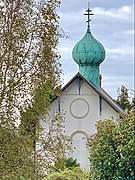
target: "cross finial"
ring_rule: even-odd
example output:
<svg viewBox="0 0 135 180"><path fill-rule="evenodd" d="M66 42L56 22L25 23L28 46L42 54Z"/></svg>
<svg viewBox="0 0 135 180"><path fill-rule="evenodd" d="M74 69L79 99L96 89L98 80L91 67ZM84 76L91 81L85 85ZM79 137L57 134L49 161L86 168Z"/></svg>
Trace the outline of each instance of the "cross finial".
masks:
<svg viewBox="0 0 135 180"><path fill-rule="evenodd" d="M83 15L88 15L88 20L86 21L88 24L88 28L90 28L90 20L91 22L90 16L95 14L92 13L92 11L89 7L89 2L88 5L88 9L85 11L88 12Z"/></svg>

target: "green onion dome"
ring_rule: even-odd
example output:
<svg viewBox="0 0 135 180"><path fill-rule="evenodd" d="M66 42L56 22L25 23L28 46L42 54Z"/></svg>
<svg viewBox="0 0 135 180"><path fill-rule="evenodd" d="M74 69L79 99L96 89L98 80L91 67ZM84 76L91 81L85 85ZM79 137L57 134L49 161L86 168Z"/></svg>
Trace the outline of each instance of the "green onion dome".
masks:
<svg viewBox="0 0 135 180"><path fill-rule="evenodd" d="M75 62L79 65L88 65L92 64L94 65L98 65L103 62L103 61L105 58L105 50L102 44L95 39L91 33L89 29L88 29L85 35L74 47L72 52L72 56Z"/></svg>
<svg viewBox="0 0 135 180"><path fill-rule="evenodd" d="M98 87L100 87L99 69L99 65L104 61L105 57L105 50L102 44L96 40L93 36L90 31L90 28L88 27L87 31L84 37L78 42L77 43L74 47L72 52L72 56L74 60L79 66L79 71L86 79L90 81L95 85Z"/></svg>

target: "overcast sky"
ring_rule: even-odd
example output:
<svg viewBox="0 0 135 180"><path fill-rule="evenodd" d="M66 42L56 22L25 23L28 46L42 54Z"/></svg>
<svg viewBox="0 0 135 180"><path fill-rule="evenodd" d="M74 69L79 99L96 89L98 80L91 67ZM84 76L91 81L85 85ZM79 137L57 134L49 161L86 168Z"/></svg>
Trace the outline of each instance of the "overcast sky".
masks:
<svg viewBox="0 0 135 180"><path fill-rule="evenodd" d="M95 15L91 17L91 31L94 37L105 47L106 53L106 57L104 61L100 66L100 72L103 78L102 82L102 86L113 98L117 98L117 92L118 88L124 85L129 89L134 89L133 76L133 65L134 61L133 52L133 39L134 35L133 28L134 30L133 7L133 0L90 0L90 7ZM59 51L62 57L61 57L60 61L62 65L64 84L66 84L79 70L78 66L72 58L72 50L75 44L83 37L86 32L86 23L87 17L83 15L88 6L88 0L61 0L61 6L58 10L60 17L60 26L67 34L69 38L68 39L64 38L60 39Z"/></svg>

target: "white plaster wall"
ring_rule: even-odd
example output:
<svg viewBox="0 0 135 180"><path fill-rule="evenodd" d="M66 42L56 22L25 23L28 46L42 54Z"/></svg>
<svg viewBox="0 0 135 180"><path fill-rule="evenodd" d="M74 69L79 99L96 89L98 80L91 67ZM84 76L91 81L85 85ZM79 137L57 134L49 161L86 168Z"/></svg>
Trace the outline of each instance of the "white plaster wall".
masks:
<svg viewBox="0 0 135 180"><path fill-rule="evenodd" d="M86 132L87 135L90 135L96 132L95 126L96 122L96 121L111 118L113 117L115 119L118 115L118 113L104 100L102 100L102 111L100 116L99 100L99 96L85 81L81 81L80 95L78 86L77 79L65 89L59 100L60 100L60 108L61 112L66 112L65 117L65 130L67 135L70 136L74 133L76 134L75 136L71 138L71 141L73 141L73 146L76 146L76 151L70 154L73 158L77 158L77 160L81 165L82 168L84 168L88 169L89 165L88 158L89 154L85 144L82 138ZM58 111L58 99L57 99L52 102L51 107L51 113L55 111ZM75 117L73 113L77 114L78 112L79 118ZM88 110L86 104L87 104L88 102ZM84 132L84 134L80 133L79 132ZM81 114L82 112L82 116L81 118Z"/></svg>

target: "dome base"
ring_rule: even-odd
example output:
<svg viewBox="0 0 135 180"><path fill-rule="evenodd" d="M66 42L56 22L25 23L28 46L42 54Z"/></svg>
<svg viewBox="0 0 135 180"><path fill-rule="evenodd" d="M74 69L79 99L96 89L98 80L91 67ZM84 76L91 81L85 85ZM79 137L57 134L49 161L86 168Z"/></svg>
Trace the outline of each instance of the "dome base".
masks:
<svg viewBox="0 0 135 180"><path fill-rule="evenodd" d="M100 79L99 70L99 66L98 65L96 66L97 65L91 66L89 66L79 65L79 70L80 74L84 77L89 81L93 83L96 87L100 88Z"/></svg>

